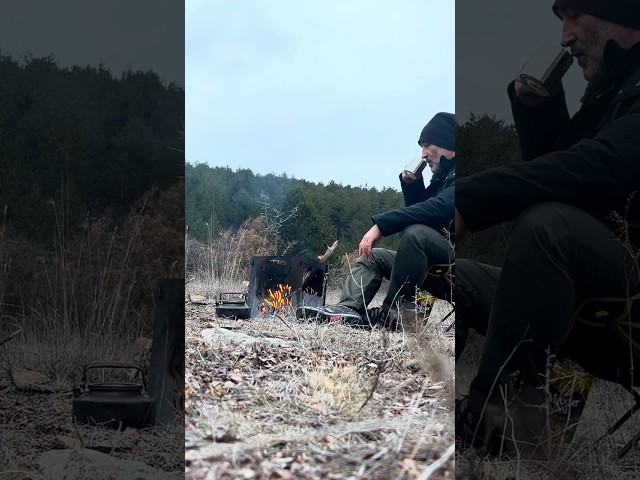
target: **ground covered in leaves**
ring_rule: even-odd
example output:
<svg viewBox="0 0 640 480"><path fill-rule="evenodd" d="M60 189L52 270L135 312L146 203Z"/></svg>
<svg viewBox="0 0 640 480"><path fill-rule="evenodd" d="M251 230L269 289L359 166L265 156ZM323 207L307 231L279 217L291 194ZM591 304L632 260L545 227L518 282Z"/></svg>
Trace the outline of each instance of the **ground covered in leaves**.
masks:
<svg viewBox="0 0 640 480"><path fill-rule="evenodd" d="M454 437L454 331L444 332L450 321L438 322L448 310L448 304L437 304L426 328L419 335L354 329L340 324L325 324L273 317L244 320L217 319L213 303L186 303L186 479L320 479L417 479L454 477L453 449Z"/></svg>

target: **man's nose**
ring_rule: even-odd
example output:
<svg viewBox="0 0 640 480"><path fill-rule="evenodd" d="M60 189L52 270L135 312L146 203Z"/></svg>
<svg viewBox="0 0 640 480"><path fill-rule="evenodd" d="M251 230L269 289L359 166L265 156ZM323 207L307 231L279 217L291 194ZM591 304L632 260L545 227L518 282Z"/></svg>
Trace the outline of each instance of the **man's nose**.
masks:
<svg viewBox="0 0 640 480"><path fill-rule="evenodd" d="M573 28L565 21L563 24L561 38L561 45L566 48L571 46L576 40L576 35Z"/></svg>
<svg viewBox="0 0 640 480"><path fill-rule="evenodd" d="M428 148L429 147L422 147L422 158L424 158L428 156L430 152Z"/></svg>

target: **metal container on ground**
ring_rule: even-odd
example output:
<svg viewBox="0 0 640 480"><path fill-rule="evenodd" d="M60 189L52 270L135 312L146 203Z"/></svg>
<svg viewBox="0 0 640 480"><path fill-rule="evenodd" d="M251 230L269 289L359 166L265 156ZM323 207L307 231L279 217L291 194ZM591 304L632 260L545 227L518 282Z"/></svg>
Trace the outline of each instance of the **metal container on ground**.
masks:
<svg viewBox="0 0 640 480"><path fill-rule="evenodd" d="M242 292L224 292L219 295L219 299L216 303L215 311L217 317L243 319L249 318L250 308L247 304L246 299L246 294Z"/></svg>
<svg viewBox="0 0 640 480"><path fill-rule="evenodd" d="M269 303L273 293L281 293L285 302L284 310L289 310L289 314L295 316L294 312L300 307L309 306L319 307L325 305L326 289L326 282L328 267L326 263L302 256L288 256L253 256L251 263L250 279L247 302L250 308L250 316L255 317L259 316L269 310Z"/></svg>
<svg viewBox="0 0 640 480"><path fill-rule="evenodd" d="M84 367L82 387L74 389L74 398L72 408L73 420L79 423L94 425L103 425L123 429L127 427L139 428L153 424L154 418L154 401L148 394L143 370L140 365L132 362L91 362ZM89 371L95 369L133 369L139 371L141 383L131 382L111 382L89 383L87 379Z"/></svg>

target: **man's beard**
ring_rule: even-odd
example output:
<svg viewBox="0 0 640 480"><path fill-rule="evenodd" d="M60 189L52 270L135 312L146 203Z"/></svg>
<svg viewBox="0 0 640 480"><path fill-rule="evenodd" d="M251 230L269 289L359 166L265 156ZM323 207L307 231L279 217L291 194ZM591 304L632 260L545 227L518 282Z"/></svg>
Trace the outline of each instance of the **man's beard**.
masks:
<svg viewBox="0 0 640 480"><path fill-rule="evenodd" d="M587 53L588 55L584 57L587 63L583 68L583 73L586 80L591 83L604 81L606 72L604 66L603 55L606 42L612 37L609 28L604 27L600 27L593 30L591 37L577 48L579 52Z"/></svg>
<svg viewBox="0 0 640 480"><path fill-rule="evenodd" d="M430 161L432 162L430 167L433 174L438 174L441 169L441 154L438 150L434 153L430 153L428 154L426 159L424 160Z"/></svg>

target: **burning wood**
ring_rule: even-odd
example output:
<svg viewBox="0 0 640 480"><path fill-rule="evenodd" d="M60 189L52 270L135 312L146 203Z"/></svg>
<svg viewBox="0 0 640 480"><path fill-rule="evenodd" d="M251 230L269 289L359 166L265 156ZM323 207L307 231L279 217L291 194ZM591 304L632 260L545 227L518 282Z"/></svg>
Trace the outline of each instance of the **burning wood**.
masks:
<svg viewBox="0 0 640 480"><path fill-rule="evenodd" d="M292 289L291 285L278 283L275 290L269 289L267 291L267 297L263 300L268 306L272 308L274 312L282 311L288 307L292 307L291 294ZM266 308L261 308L261 311L265 312Z"/></svg>
<svg viewBox="0 0 640 480"><path fill-rule="evenodd" d="M328 267L326 263L321 263L316 260L301 256L273 256L261 257L252 258L249 288L248 287L247 303L250 308L250 317L263 316L267 313L286 311L286 316L293 315L297 308L303 305L319 305L324 304L324 282Z"/></svg>

